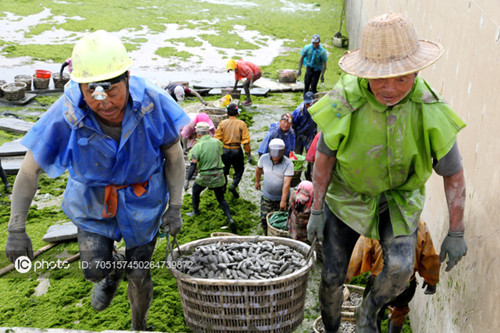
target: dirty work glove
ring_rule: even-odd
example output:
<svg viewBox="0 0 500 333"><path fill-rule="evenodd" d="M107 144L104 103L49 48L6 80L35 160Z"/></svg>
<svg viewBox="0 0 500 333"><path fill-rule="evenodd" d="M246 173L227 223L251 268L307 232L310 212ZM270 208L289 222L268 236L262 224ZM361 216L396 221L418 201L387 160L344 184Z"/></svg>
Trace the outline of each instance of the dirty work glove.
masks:
<svg viewBox="0 0 500 333"><path fill-rule="evenodd" d="M182 223L181 214L181 205L169 205L169 206L165 213L163 214L161 228L163 232L173 236L177 234L180 231Z"/></svg>
<svg viewBox="0 0 500 333"><path fill-rule="evenodd" d="M251 154L248 154L247 161L250 165L253 161L253 158Z"/></svg>
<svg viewBox="0 0 500 333"><path fill-rule="evenodd" d="M429 295L435 294L436 292L436 285L430 285L424 281L422 287L422 288L426 288L424 292L424 294Z"/></svg>
<svg viewBox="0 0 500 333"><path fill-rule="evenodd" d="M318 210L312 209L311 215L307 224L307 230L308 238L309 242L313 242L314 238L317 238L318 241L322 242L324 238L324 234L323 233L325 225L325 221L322 209Z"/></svg>
<svg viewBox="0 0 500 333"><path fill-rule="evenodd" d="M189 180L185 180L184 185L184 190L187 191L189 187Z"/></svg>
<svg viewBox="0 0 500 333"><path fill-rule="evenodd" d="M30 260L33 260L33 254L32 243L30 238L24 230L18 230L14 231L9 231L5 249L6 251L6 255L10 262L14 263L17 258L21 256L28 256Z"/></svg>
<svg viewBox="0 0 500 333"><path fill-rule="evenodd" d="M444 262L448 254L448 259L447 264L446 271L450 271L461 259L467 252L467 245L464 238L464 232L453 232L449 231L442 243L440 253L440 262Z"/></svg>
<svg viewBox="0 0 500 333"><path fill-rule="evenodd" d="M301 72L301 70L299 69L296 74L298 78L299 76L300 78Z"/></svg>

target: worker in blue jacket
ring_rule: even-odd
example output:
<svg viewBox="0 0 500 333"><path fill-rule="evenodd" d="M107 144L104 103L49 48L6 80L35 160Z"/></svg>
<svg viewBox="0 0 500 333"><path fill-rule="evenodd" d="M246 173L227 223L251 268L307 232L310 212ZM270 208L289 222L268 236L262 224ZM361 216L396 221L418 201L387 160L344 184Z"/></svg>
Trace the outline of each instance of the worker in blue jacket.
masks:
<svg viewBox="0 0 500 333"><path fill-rule="evenodd" d="M69 177L62 204L63 211L78 228L78 239L83 272L86 279L95 283L91 297L91 304L95 310L102 311L109 306L125 273L127 277L133 330L147 330L147 314L152 301L153 289L149 265L156 243L156 236L161 226L170 236L178 233L181 227L182 190L185 168L179 137L180 128L189 122L189 118L180 107L165 91L144 79L129 75L132 62L120 40L107 32L101 30L86 35L76 43L73 51L71 80L65 87L64 93L26 135L21 142L29 149L13 186L11 217L9 223L6 253L11 263L21 256L33 258L32 243L25 230L27 214L37 188L39 174L44 171L51 177L58 177L68 169ZM126 247L125 254L113 254L114 242L123 239Z"/></svg>
<svg viewBox="0 0 500 333"><path fill-rule="evenodd" d="M310 90L304 94L304 99L302 103L293 111L292 115L293 119L293 123L292 127L295 133L295 145L294 152L297 154L302 154L304 150L307 151L311 145L317 131L317 126L308 111L309 107L313 105L315 101L315 95Z"/></svg>
<svg viewBox="0 0 500 333"><path fill-rule="evenodd" d="M269 127L269 129L261 143L257 151L260 157L264 154L268 153L268 147L271 140L277 138L283 140L285 144L285 156L288 157L291 151L294 151L295 143L295 134L292 128L293 118L290 113L286 113L281 115L280 122L271 124Z"/></svg>

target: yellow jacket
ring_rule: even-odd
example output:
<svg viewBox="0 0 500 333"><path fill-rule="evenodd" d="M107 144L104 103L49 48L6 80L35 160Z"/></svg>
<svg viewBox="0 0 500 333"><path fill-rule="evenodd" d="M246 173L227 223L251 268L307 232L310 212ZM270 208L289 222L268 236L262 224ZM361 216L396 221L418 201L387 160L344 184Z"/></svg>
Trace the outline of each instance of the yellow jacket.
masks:
<svg viewBox="0 0 500 333"><path fill-rule="evenodd" d="M222 141L224 148L234 149L239 148L242 143L244 150L248 155L251 151L250 142L250 138L248 128L244 121L238 119L234 116L230 116L229 118L221 121L218 126L214 137Z"/></svg>

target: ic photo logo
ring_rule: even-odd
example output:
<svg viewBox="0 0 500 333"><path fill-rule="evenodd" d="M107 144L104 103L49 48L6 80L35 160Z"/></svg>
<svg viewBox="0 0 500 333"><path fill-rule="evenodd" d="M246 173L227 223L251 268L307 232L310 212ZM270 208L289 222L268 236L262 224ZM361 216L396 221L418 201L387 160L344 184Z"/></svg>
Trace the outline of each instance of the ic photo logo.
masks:
<svg viewBox="0 0 500 333"><path fill-rule="evenodd" d="M23 274L28 272L31 270L32 264L31 260L26 256L20 256L15 260L14 264L15 268L18 272Z"/></svg>

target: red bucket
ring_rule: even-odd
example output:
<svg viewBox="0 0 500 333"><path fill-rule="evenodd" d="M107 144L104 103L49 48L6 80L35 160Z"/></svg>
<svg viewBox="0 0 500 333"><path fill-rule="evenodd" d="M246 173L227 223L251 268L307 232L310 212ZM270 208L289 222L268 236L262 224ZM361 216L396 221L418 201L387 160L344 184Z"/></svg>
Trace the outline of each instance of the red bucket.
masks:
<svg viewBox="0 0 500 333"><path fill-rule="evenodd" d="M36 70L36 76L37 78L48 79L51 77L51 71L43 70Z"/></svg>

